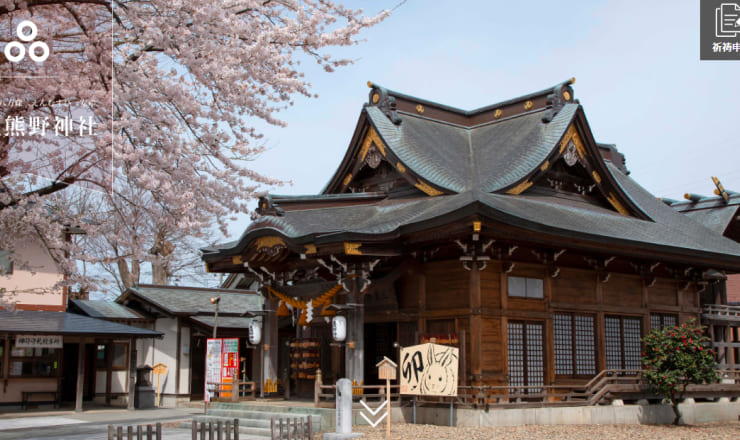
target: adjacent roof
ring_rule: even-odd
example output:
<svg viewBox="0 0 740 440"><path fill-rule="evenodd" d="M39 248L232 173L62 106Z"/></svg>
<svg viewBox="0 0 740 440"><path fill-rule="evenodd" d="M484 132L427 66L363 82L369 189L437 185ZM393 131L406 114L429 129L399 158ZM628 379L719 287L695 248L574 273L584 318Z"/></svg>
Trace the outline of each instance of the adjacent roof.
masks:
<svg viewBox="0 0 740 440"><path fill-rule="evenodd" d="M17 311L13 312L0 310L0 332L20 334L41 334L74 335L147 338L162 337L163 333L159 332L89 317L77 314L64 312L30 311Z"/></svg>
<svg viewBox="0 0 740 440"><path fill-rule="evenodd" d="M120 304L111 301L97 300L82 300L74 299L69 301L72 305L78 309L86 315L94 318L109 319L139 320L144 319L141 315L129 308Z"/></svg>
<svg viewBox="0 0 740 440"><path fill-rule="evenodd" d="M698 200L666 201L672 208L684 214L707 227L720 234L726 234L730 225L739 220L740 212L740 193L730 192L727 200L720 196L714 197L704 197Z"/></svg>
<svg viewBox="0 0 740 440"><path fill-rule="evenodd" d="M210 289L175 286L140 285L127 289L115 302L126 305L133 301L141 301L170 315L190 316L195 315L213 315L217 308L209 299L220 296L219 311L219 325L221 325L221 316L242 316L247 312L261 312L264 299L253 291L248 291L228 289Z"/></svg>

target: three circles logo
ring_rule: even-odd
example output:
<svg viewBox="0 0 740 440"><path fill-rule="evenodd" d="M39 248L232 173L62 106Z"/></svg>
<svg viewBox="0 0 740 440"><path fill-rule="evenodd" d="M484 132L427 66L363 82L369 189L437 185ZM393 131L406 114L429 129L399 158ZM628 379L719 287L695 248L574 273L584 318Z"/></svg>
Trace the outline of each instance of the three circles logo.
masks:
<svg viewBox="0 0 740 440"><path fill-rule="evenodd" d="M13 63L21 62L26 57L26 48L24 44L18 41L12 41L5 46L4 53L7 60ZM36 38L38 31L36 24L28 20L25 20L17 25L16 33L19 39L26 43L33 41ZM50 54L50 48L45 42L37 41L30 44L28 51L28 56L35 62L40 63L46 60Z"/></svg>

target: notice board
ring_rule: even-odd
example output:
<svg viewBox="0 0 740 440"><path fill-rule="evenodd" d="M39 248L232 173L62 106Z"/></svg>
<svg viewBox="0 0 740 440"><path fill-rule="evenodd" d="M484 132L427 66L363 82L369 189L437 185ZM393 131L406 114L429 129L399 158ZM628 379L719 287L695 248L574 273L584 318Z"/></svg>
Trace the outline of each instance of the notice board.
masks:
<svg viewBox="0 0 740 440"><path fill-rule="evenodd" d="M204 397L205 401L209 402L215 386L214 383L231 383L236 374L238 376L239 358L239 338L207 338L206 357L205 388ZM231 397L231 394L222 392L220 397ZM232 385L222 386L222 390L230 390Z"/></svg>
<svg viewBox="0 0 740 440"><path fill-rule="evenodd" d="M408 395L451 396L457 396L459 356L459 349L455 347L429 343L402 348L401 357L400 393Z"/></svg>

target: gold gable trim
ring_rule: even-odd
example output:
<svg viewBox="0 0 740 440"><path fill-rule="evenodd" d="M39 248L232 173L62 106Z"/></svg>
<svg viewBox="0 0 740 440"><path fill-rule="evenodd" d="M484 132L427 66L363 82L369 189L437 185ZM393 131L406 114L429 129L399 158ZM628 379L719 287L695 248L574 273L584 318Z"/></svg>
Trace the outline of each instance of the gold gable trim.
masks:
<svg viewBox="0 0 740 440"><path fill-rule="evenodd" d="M236 265L240 265L243 264L243 260L241 255L237 255L239 256L233 256L232 259L232 264Z"/></svg>
<svg viewBox="0 0 740 440"><path fill-rule="evenodd" d="M593 170L592 173L592 175L597 184L601 184L601 178L599 174L596 170Z"/></svg>
<svg viewBox="0 0 740 440"><path fill-rule="evenodd" d="M522 182L516 186L512 188L507 191L508 194L518 195L520 194L533 185L533 182L529 180Z"/></svg>
<svg viewBox="0 0 740 440"><path fill-rule="evenodd" d="M364 162L370 148L374 144L384 158L386 155L386 146L372 126L370 126L364 139L362 144L361 149L358 155L359 162Z"/></svg>
<svg viewBox="0 0 740 440"><path fill-rule="evenodd" d="M307 244L305 245L304 246L305 252L303 252L307 255L317 254L317 249L316 245L312 244Z"/></svg>
<svg viewBox="0 0 740 440"><path fill-rule="evenodd" d="M344 242L344 246L345 254L348 255L362 255L362 253L359 248L362 246L362 243L356 243Z"/></svg>
<svg viewBox="0 0 740 440"><path fill-rule="evenodd" d="M287 247L286 243L284 242L282 238L274 236L263 236L265 237L260 237L255 240L255 246L258 251L262 249L268 249L272 248L276 246L280 246Z"/></svg>
<svg viewBox="0 0 740 440"><path fill-rule="evenodd" d="M353 177L351 173L347 175L343 181L343 183L342 185L346 187L350 182L352 178Z"/></svg>
<svg viewBox="0 0 740 440"><path fill-rule="evenodd" d="M441 195L444 193L432 187L428 184L427 183L420 180L418 180L416 184L414 186L422 191L428 195L432 196L436 196Z"/></svg>
<svg viewBox="0 0 740 440"><path fill-rule="evenodd" d="M581 158L585 158L589 155L582 140L577 130L574 125L570 125L567 131L560 144L559 154L562 154L569 143L572 140L576 148L578 154Z"/></svg>
<svg viewBox="0 0 740 440"><path fill-rule="evenodd" d="M630 215L629 211L624 207L620 201L619 201L614 193L609 193L609 194L607 198L610 203L619 213L623 215L628 216Z"/></svg>

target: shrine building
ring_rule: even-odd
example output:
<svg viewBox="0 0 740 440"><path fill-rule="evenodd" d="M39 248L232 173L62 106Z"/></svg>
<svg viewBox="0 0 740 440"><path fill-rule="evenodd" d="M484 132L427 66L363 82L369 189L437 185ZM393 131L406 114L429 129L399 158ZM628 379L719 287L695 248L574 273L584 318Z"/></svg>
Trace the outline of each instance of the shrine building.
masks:
<svg viewBox="0 0 740 440"><path fill-rule="evenodd" d="M702 306L726 302L723 288L727 274L740 272L740 245L660 201L631 178L623 155L612 145L597 142L569 80L550 88L471 111L463 110L398 93L370 83L369 101L363 106L344 158L320 194L303 196L268 195L259 200L258 217L236 241L203 250L208 271L233 274L247 284L256 282L265 300L260 363L263 392L275 392L274 383L289 387L292 395L312 394L317 368L328 384L344 376L359 384L379 384L375 364L385 356L397 361L400 347L431 341L460 347L459 385L535 386L584 384L603 370L640 370L642 337L652 328L701 318ZM345 316L347 333L344 341L333 341L331 320L335 315Z"/></svg>

